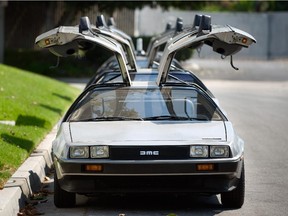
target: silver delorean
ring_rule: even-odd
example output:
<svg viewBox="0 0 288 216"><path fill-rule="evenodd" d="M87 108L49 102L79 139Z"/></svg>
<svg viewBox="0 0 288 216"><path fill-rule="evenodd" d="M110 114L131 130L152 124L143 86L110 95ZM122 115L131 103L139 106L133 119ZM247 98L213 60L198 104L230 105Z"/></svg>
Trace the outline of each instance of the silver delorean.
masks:
<svg viewBox="0 0 288 216"><path fill-rule="evenodd" d="M86 52L93 48L97 45L111 51L115 56L119 65L118 70L119 75L98 83L88 86L79 96L71 106L59 124L57 135L52 145L52 154L55 166L54 187L54 203L59 208L74 207L76 203L76 194L92 195L122 193L191 193L220 194L222 203L225 207L234 208L240 208L244 204L245 188L244 155L244 142L236 133L231 123L212 95L196 83L184 81L180 78L172 79L169 72L175 53L180 50L189 47L196 48L203 45L211 46L212 50L224 56L232 56L243 48L247 48L256 41L250 34L230 26L211 25L211 20L209 16L202 15L199 22L168 40L157 68L145 68L130 71L138 65L129 65L134 59L127 60L127 56L120 41L91 25L87 17L81 18L79 26L62 26L51 30L37 37L36 42L40 47L49 49L53 54L63 57Z"/></svg>

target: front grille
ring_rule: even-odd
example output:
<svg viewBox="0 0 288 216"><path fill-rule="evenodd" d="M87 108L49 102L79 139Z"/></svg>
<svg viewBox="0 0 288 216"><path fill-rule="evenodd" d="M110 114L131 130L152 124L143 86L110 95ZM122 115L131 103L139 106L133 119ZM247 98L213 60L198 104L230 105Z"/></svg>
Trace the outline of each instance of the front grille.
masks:
<svg viewBox="0 0 288 216"><path fill-rule="evenodd" d="M181 159L189 159L189 146L128 146L130 147L124 146L111 146L110 149L110 159L113 160L160 160Z"/></svg>

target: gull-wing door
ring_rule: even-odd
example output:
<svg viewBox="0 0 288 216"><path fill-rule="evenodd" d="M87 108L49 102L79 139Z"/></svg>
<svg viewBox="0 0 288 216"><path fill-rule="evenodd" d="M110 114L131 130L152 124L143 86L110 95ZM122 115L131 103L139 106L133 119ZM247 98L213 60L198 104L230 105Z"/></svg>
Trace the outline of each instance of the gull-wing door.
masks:
<svg viewBox="0 0 288 216"><path fill-rule="evenodd" d="M96 26L92 26L92 30L98 33L106 36L112 38L121 44L124 50L124 51L127 55L128 65L129 65L131 70L133 71L137 71L137 66L134 51L132 46L131 48L131 44L127 37L123 37L119 34L112 31L111 30L105 22L104 16L102 15L98 16L97 15L97 19Z"/></svg>
<svg viewBox="0 0 288 216"><path fill-rule="evenodd" d="M161 38L169 34L169 35L174 32L175 32L174 28L172 28L172 23L170 22L169 21L166 25L165 31L157 35L152 37L149 42L146 52L146 53L150 53L153 43L160 38ZM178 22L178 19L177 20Z"/></svg>
<svg viewBox="0 0 288 216"><path fill-rule="evenodd" d="M152 67L153 63L155 59L160 46L165 44L174 37L174 36L183 31L183 22L181 18L177 18L176 24L175 28L171 29L168 27L168 30L165 31L165 32L151 39L151 40L149 43L149 45L147 51L148 64L148 68ZM171 25L167 25L169 26ZM167 26L166 28L167 30Z"/></svg>
<svg viewBox="0 0 288 216"><path fill-rule="evenodd" d="M81 17L79 26L61 26L53 29L40 35L36 38L35 43L42 48L46 48L55 55L61 57L65 57L73 55L80 55L91 49L96 45L100 46L112 52L115 56L118 62L120 71L122 75L123 81L126 85L131 85L131 81L126 64L127 62L124 52L121 45L113 39L97 33L92 31L90 23L88 17Z"/></svg>
<svg viewBox="0 0 288 216"><path fill-rule="evenodd" d="M165 48L158 68L159 72L157 79L157 85L165 84L166 82L170 66L174 56L177 51L187 47L196 48L203 44L205 44L212 47L213 51L218 53L224 56L231 56L231 65L234 67L232 63L232 55L240 51L243 47L248 48L252 43L256 43L255 38L246 32L228 25L221 26L219 25L211 25L211 16L202 15L199 25L191 29L191 31L181 33L169 40Z"/></svg>
<svg viewBox="0 0 288 216"><path fill-rule="evenodd" d="M117 28L114 20L113 17L110 17L108 21L107 27L108 26L110 30L110 31L115 33L128 40L133 51L133 53L135 53L135 49L132 38L130 37L132 36L130 36L121 30Z"/></svg>

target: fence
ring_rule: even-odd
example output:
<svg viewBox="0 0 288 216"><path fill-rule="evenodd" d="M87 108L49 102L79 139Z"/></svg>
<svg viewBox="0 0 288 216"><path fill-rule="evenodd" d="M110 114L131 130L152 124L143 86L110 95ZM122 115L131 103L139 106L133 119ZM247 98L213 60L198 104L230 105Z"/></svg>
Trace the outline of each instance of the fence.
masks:
<svg viewBox="0 0 288 216"><path fill-rule="evenodd" d="M65 12L63 2L59 1L48 4L48 2L19 2L10 1L5 8L5 21L3 24L4 8L0 6L0 28L5 26L5 35L1 30L0 39L0 50L4 40L5 48L12 49L34 49L34 41L36 36L59 25L74 25L78 24L79 18L84 15L88 15L91 19L92 24L96 21L96 16L102 13L98 11L96 6L85 12L78 11L69 15ZM243 51L235 54L241 58L264 59L288 58L288 12L254 13L231 13L227 12L223 13L215 13L204 13L212 16L212 24L228 24L239 28L253 35L257 39L257 44L253 45L248 49L243 48ZM128 9L114 12L113 16L115 19L118 27L133 36L151 36L164 31L166 24L169 22L175 23L177 17L182 17L185 25L192 25L194 19L194 15L198 13L202 14L204 12L172 10L164 11L160 8L152 9L147 6L142 9L133 11ZM206 45L201 52L201 57L213 58L217 55L212 53ZM0 62L1 60L1 51L0 53Z"/></svg>
<svg viewBox="0 0 288 216"><path fill-rule="evenodd" d="M287 58L288 56L288 12L251 13L235 12L232 13L228 12L220 12L222 13L214 12L206 12L204 13L212 17L212 24L228 24L248 32L256 38L258 44L252 45L249 49L245 49L235 55L241 58L266 59ZM164 30L167 23L170 22L174 25L176 21L177 17L182 17L184 25L192 25L195 14L203 14L204 12L194 11L184 11L174 10L164 11L160 8L153 9L146 7L141 10L136 11L135 16L136 23L135 30L138 35L153 35L159 33ZM201 49L201 57L214 57L217 55L207 50L210 48L206 46Z"/></svg>

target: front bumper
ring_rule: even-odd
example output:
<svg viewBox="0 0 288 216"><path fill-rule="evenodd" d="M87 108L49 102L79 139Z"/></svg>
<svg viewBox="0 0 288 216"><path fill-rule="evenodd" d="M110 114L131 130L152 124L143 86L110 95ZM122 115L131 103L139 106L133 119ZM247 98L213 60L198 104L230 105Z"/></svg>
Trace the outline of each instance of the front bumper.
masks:
<svg viewBox="0 0 288 216"><path fill-rule="evenodd" d="M241 158L236 160L222 161L190 161L129 161L109 161L97 163L103 165L103 171L95 173L85 172L83 168L85 164L91 164L91 160L83 163L62 161L56 158L54 162L59 183L62 189L71 192L84 194L103 193L155 192L173 192L186 193L190 192L209 193L215 194L230 191L237 187L241 173L243 162ZM212 171L197 171L196 166L204 163L214 164L215 169Z"/></svg>

